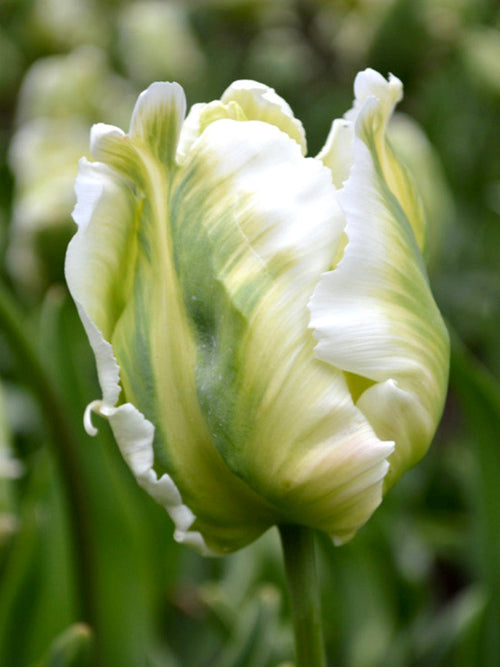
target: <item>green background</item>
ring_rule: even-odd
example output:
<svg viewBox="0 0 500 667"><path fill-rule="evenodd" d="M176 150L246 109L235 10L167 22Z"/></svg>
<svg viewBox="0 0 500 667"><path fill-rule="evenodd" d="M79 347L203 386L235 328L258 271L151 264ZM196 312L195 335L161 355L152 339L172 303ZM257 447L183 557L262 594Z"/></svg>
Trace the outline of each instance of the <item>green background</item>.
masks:
<svg viewBox="0 0 500 667"><path fill-rule="evenodd" d="M425 196L431 231L430 272L434 293L452 334L451 386L442 423L428 456L394 488L366 527L349 544L335 549L326 536L317 536L328 664L347 667L496 666L500 664L500 216L500 10L493 0L390 0L125 2L89 0L2 0L0 7L0 269L2 288L0 451L0 621L0 666L91 665L126 667L272 667L292 661L293 647L278 538L273 530L245 550L224 559L205 559L173 542L171 520L136 486L103 422L95 440L82 431L83 407L98 394L93 358L63 280L64 250L71 233L72 187L78 156L86 152L89 125L100 120L126 127L137 93L155 79L175 79L184 86L189 104L216 99L233 79L254 78L275 87L305 124L311 156L321 148L332 120L351 107L354 74L368 66L403 79L406 95L399 109L418 121L430 141L421 160L418 140L399 138Z"/></svg>

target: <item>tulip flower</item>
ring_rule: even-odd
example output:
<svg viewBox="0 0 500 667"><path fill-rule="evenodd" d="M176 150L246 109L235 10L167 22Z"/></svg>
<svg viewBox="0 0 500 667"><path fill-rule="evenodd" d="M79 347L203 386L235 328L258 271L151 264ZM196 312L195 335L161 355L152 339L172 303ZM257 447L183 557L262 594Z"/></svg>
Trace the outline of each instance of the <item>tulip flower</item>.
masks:
<svg viewBox="0 0 500 667"><path fill-rule="evenodd" d="M251 81L233 82L218 101L194 105L186 118L184 92L176 83L154 83L137 99L128 134L116 127L99 123L91 132L92 161L81 159L76 187L77 203L73 214L78 229L67 250L66 279L95 354L102 397L90 403L84 418L87 431L95 433L91 412L108 419L120 449L139 484L167 509L175 524L175 538L207 553L228 553L249 543L272 525L296 525L325 531L339 544L351 538L370 517L394 482L426 453L440 418L447 385L449 346L446 329L432 295L425 268L427 229L421 204L410 177L386 140L386 126L403 91L400 80L367 70L356 76L354 106L343 118L334 121L325 145L316 157L307 157L304 130L286 102L267 86Z"/></svg>

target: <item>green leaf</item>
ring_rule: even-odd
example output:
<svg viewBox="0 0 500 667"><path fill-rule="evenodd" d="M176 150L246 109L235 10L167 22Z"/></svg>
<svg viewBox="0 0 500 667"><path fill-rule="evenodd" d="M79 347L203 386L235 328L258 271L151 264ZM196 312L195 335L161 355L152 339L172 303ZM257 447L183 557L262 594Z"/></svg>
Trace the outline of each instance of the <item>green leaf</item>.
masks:
<svg viewBox="0 0 500 667"><path fill-rule="evenodd" d="M45 657L37 667L92 667L90 652L92 641L92 631L87 625L80 623L76 623L68 628L53 641Z"/></svg>
<svg viewBox="0 0 500 667"><path fill-rule="evenodd" d="M458 338L454 335L452 351L451 380L453 390L460 402L464 417L464 422L469 434L476 458L474 503L476 510L475 514L476 538L475 551L478 557L480 570L486 586L489 599L483 631L484 637L481 647L482 654L478 659L478 664L500 664L500 636L498 632L498 624L500 617L500 569L498 565L500 556L500 532L499 528L500 506L500 440L500 384L473 356L464 346Z"/></svg>

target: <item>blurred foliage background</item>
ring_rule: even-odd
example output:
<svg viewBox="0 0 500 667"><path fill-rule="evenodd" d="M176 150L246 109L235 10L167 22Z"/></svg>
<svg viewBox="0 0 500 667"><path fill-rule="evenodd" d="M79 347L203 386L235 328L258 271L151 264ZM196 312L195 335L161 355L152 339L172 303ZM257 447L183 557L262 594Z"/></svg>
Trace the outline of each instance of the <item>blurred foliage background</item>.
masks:
<svg viewBox="0 0 500 667"><path fill-rule="evenodd" d="M63 281L64 250L72 232L73 185L79 157L88 152L88 131L93 122L102 121L126 127L137 93L154 80L177 80L185 87L189 103L216 99L234 78L253 78L274 86L304 122L312 156L321 148L332 120L350 108L354 74L367 66L397 75L405 84L405 98L391 127L392 140L414 173L423 194L431 231L430 272L434 292L453 334L451 387L442 426L426 459L391 492L370 522L351 543L335 549L325 536L318 536L326 641L331 665L351 667L496 666L500 664L500 163L500 7L494 0L177 0L2 0L0 4L0 307L0 665L7 667L91 665L115 667L274 667L291 663L293 648L278 539L272 531L245 550L225 559L204 559L173 542L170 520L136 485L121 458L104 423L93 441L82 430L83 407L98 394L93 358Z"/></svg>

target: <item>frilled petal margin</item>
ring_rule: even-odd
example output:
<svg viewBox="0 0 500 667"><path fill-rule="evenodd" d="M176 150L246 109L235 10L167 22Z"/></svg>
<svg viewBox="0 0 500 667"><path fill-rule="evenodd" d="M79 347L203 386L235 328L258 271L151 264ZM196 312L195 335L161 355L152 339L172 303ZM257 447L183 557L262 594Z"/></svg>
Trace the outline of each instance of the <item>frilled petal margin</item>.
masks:
<svg viewBox="0 0 500 667"><path fill-rule="evenodd" d="M199 532L190 530L195 520L195 516L189 508L183 503L178 489L170 476L165 473L159 478L153 467L154 459L153 451L154 427L133 405L128 403L116 408L110 408L100 404L91 405L92 409L108 419L123 456L140 485L161 505L167 510L175 524L176 528L174 537L177 541L189 545L205 555L213 554Z"/></svg>
<svg viewBox="0 0 500 667"><path fill-rule="evenodd" d="M318 341L315 352L319 358L347 372L357 404L380 438L395 441L396 447L390 459L391 467L385 482L388 487L409 467L423 456L432 438L442 411L448 372L448 339L446 329L432 296L415 236L415 227L407 217L414 209L411 202L399 200L407 188L395 186L403 172L401 165L391 172L391 165L382 154L385 149L385 127L398 96L394 78L382 85L380 75L368 70L357 76L356 90L362 92L347 120L354 124L353 163L349 177L337 197L346 217L347 244L342 259L334 269L323 276L310 303L311 326Z"/></svg>
<svg viewBox="0 0 500 667"><path fill-rule="evenodd" d="M179 492L169 475L163 474L159 480L153 468L153 446L154 427L130 402L114 408L121 392L119 370L112 347L88 314L89 309L94 317L109 325L110 313L104 309L99 315L99 304L110 304L102 299L107 291L112 291L113 278L108 271L119 270L119 265L112 266L126 251L127 239L113 234L130 215L126 208L127 199L120 183L105 165L98 163L90 164L84 158L80 164L80 172L76 184L77 204L72 215L79 228L69 245L66 258L66 276L81 319L96 357L98 375L103 394L102 400L93 401L85 411L84 424L89 434L96 435L97 429L92 425L91 412L95 412L107 418L123 456L140 485L148 491L170 514L176 525L176 539L192 546L204 554L211 554L199 532L189 530L194 520L194 515L182 502ZM116 253L105 254L106 242L115 244Z"/></svg>

